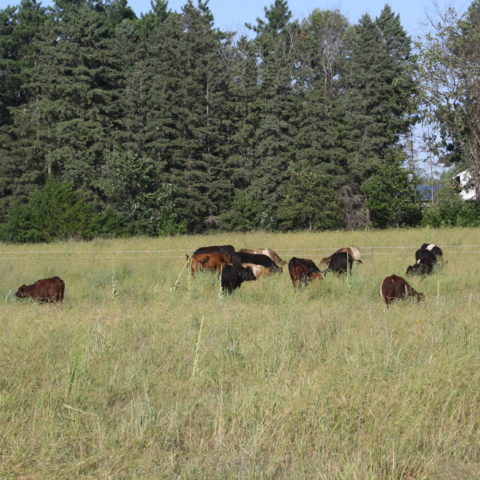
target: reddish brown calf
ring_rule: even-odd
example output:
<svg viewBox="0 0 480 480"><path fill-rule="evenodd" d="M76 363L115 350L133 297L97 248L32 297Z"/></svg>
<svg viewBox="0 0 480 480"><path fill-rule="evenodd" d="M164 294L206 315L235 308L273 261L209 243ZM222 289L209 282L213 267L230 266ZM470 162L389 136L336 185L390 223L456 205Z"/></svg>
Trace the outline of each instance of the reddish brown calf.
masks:
<svg viewBox="0 0 480 480"><path fill-rule="evenodd" d="M419 301L423 299L424 297L423 293L419 293L409 285L404 278L396 275L392 275L385 278L382 283L380 290L380 294L382 298L383 298L388 307L394 300L403 299L410 297L414 297Z"/></svg>
<svg viewBox="0 0 480 480"><path fill-rule="evenodd" d="M309 259L306 259L293 257L288 263L288 267L290 276L294 287L299 287L307 285L311 281L319 279L323 279L323 275L313 261Z"/></svg>
<svg viewBox="0 0 480 480"><path fill-rule="evenodd" d="M30 297L39 302L47 302L51 303L56 302L63 301L64 298L65 284L63 280L57 276L51 278L43 279L37 281L33 284L28 286L23 284L16 293L16 296L20 298Z"/></svg>

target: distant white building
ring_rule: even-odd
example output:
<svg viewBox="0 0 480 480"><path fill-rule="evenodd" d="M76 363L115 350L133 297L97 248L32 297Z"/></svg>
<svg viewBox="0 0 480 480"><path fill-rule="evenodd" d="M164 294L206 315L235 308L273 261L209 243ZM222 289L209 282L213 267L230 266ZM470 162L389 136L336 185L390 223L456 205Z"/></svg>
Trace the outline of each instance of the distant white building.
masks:
<svg viewBox="0 0 480 480"><path fill-rule="evenodd" d="M463 200L476 200L474 180L469 169L460 172L455 175L454 179L457 185L458 191L459 189L459 194Z"/></svg>

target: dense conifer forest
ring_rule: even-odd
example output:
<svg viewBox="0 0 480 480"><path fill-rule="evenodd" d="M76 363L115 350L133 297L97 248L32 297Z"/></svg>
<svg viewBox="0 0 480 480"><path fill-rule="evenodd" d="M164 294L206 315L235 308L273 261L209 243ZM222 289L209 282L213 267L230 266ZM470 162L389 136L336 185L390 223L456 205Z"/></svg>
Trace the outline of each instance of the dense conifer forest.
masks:
<svg viewBox="0 0 480 480"><path fill-rule="evenodd" d="M48 241L59 238L111 235L160 235L214 231L332 229L434 224L475 224L480 217L477 204L462 205L446 182L438 204L426 208L415 187L420 183L411 146L412 128L423 123L433 132L428 146L442 164L469 168L480 194L480 131L480 2L475 0L463 16L450 9L417 46L406 33L398 16L387 4L375 19L366 14L353 26L340 11L315 9L303 20L293 18L286 0L275 0L249 28L250 36L241 36L217 29L208 2L187 0L179 14L170 10L166 0L154 0L150 13L137 17L125 0L56 0L49 8L34 0L26 0L0 11L0 218L2 239L12 241Z"/></svg>

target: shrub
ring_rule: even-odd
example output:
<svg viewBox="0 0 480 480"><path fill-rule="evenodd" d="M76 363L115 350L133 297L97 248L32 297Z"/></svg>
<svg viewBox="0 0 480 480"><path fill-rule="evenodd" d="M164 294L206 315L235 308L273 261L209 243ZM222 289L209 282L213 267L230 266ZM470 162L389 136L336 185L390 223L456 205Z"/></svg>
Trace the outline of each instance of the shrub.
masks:
<svg viewBox="0 0 480 480"><path fill-rule="evenodd" d="M0 238L5 241L9 241L17 243L26 242L49 242L62 239L75 238L89 239L115 229L118 224L118 220L114 212L109 211L102 213L96 211L93 205L88 203L82 193L74 190L70 183L56 180L50 178L42 189L33 192L28 198L26 203L19 203L12 208L0 231Z"/></svg>
<svg viewBox="0 0 480 480"><path fill-rule="evenodd" d="M367 205L370 211L372 221L375 227L386 228L390 226L411 226L418 225L421 220L421 207L416 197L412 181L409 179L408 172L395 162L390 165L386 165L379 167L372 177L365 184L364 189L367 199Z"/></svg>
<svg viewBox="0 0 480 480"><path fill-rule="evenodd" d="M465 227L476 227L480 226L480 201L463 201L452 184L448 181L443 183L438 194L436 203L428 206L423 210L422 225L436 228L449 226L448 227L460 226Z"/></svg>

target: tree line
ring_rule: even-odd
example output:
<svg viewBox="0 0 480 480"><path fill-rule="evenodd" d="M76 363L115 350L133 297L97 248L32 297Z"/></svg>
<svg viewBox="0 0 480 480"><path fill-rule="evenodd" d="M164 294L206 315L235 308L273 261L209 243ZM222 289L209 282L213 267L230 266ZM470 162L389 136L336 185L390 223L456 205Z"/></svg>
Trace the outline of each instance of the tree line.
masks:
<svg viewBox="0 0 480 480"><path fill-rule="evenodd" d="M125 0L56 0L49 8L34 0L22 0L20 4L0 10L0 232L5 241L48 241L59 237L109 235L155 235L222 230L277 230L355 228L413 225L442 214L431 210L426 216L415 187L420 181L411 165L409 141L413 127L420 122L432 124L437 132L428 145L443 163L469 166L480 186L480 121L478 97L480 2L474 1L465 15L459 16L451 10L415 50L398 17L387 4L375 19L366 14L353 26L339 10L314 10L304 20L294 20L286 0L276 0L254 24L248 25L250 36L240 36L217 29L207 1L187 0L179 13L171 11L166 0L155 0L149 13L137 17Z"/></svg>

